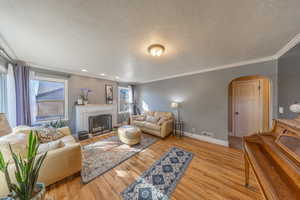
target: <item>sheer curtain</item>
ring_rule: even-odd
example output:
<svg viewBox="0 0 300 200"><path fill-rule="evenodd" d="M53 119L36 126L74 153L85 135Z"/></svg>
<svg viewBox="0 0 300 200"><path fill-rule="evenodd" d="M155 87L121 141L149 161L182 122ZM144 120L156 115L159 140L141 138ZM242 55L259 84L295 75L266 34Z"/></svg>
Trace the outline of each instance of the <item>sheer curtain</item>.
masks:
<svg viewBox="0 0 300 200"><path fill-rule="evenodd" d="M7 106L7 116L11 127L15 127L16 125L16 96L15 83L14 72L14 68L12 64L8 64L7 75L7 99L9 100L9 104Z"/></svg>
<svg viewBox="0 0 300 200"><path fill-rule="evenodd" d="M29 76L30 82L29 86L30 94L30 103L31 117L31 121L32 123L35 122L37 114L36 97L38 93L39 85L39 81L34 80L35 78L35 73L34 71L30 71Z"/></svg>
<svg viewBox="0 0 300 200"><path fill-rule="evenodd" d="M133 90L131 85L129 85L128 88L129 97L128 101L129 105L129 113L132 114L133 112Z"/></svg>
<svg viewBox="0 0 300 200"><path fill-rule="evenodd" d="M0 72L0 113L7 113L7 97L6 80L6 73Z"/></svg>

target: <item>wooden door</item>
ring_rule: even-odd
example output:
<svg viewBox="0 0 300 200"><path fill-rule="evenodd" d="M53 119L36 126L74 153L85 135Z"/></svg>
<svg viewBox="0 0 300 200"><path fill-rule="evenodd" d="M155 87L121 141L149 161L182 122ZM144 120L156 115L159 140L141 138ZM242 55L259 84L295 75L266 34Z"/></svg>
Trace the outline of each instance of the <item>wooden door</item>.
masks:
<svg viewBox="0 0 300 200"><path fill-rule="evenodd" d="M254 132L261 131L263 126L263 118L262 116L263 112L262 89L261 91L262 85L262 80L258 79L254 80L236 81L232 82L233 107L232 105L233 111L233 130L235 136L240 137L246 136Z"/></svg>

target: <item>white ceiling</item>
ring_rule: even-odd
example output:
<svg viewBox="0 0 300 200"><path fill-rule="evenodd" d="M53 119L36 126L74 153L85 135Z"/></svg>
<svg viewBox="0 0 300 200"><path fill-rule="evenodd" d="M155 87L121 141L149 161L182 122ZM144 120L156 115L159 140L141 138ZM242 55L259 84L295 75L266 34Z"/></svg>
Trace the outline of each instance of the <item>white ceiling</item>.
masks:
<svg viewBox="0 0 300 200"><path fill-rule="evenodd" d="M298 33L300 33L300 0L163 0L25 0L0 0L0 35L4 42L11 48L18 59L47 68L70 72L79 73L82 68L89 70L86 75L99 76L100 73L106 73L109 79L118 75L123 81L136 82L144 82L169 76L212 68L219 66L273 55ZM161 57L152 57L147 52L147 47L154 43L159 43L165 46L167 52Z"/></svg>

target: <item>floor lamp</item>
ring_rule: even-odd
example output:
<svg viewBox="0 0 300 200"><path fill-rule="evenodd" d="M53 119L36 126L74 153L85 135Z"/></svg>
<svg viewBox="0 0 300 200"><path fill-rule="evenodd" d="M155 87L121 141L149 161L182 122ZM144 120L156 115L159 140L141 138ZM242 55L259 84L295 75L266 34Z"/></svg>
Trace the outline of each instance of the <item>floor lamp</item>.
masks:
<svg viewBox="0 0 300 200"><path fill-rule="evenodd" d="M176 109L177 115L177 120L180 121L179 107L179 103L177 102L172 102L171 105L172 108L175 109Z"/></svg>

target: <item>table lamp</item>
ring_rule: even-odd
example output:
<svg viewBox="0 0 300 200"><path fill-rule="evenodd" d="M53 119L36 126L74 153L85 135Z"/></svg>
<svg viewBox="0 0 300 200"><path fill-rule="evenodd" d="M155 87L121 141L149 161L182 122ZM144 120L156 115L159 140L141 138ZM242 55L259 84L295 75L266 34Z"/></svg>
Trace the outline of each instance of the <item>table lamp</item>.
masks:
<svg viewBox="0 0 300 200"><path fill-rule="evenodd" d="M6 118L5 113L0 113L0 136L3 136L8 134L12 132L12 130Z"/></svg>

